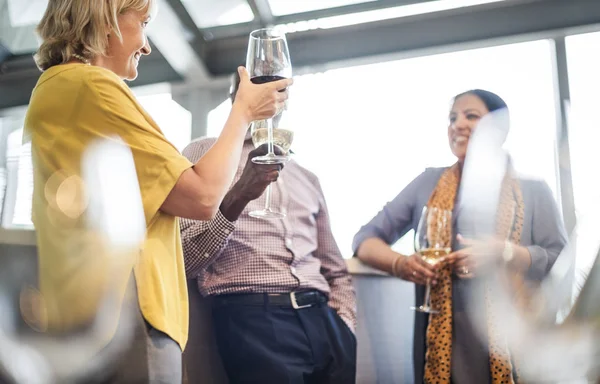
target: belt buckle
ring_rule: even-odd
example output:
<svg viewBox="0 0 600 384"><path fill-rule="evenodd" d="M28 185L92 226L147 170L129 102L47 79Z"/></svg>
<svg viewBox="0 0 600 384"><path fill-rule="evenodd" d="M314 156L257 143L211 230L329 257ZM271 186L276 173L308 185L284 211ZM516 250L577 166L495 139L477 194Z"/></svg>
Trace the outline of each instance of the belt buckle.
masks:
<svg viewBox="0 0 600 384"><path fill-rule="evenodd" d="M298 305L296 297L296 292L290 292L290 297L292 305L292 306L294 309L298 309L307 308L312 306L312 304L305 305L301 306Z"/></svg>

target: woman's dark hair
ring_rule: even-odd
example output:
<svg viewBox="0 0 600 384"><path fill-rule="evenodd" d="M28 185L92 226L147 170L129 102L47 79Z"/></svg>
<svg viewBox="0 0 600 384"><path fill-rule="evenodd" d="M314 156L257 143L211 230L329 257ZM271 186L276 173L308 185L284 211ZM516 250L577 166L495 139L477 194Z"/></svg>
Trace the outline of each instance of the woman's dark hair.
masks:
<svg viewBox="0 0 600 384"><path fill-rule="evenodd" d="M486 105L487 109L491 112L504 108L508 109L506 102L499 96L492 92L480 89L473 89L454 96L453 102L454 102L461 97L467 95L473 95L477 97Z"/></svg>

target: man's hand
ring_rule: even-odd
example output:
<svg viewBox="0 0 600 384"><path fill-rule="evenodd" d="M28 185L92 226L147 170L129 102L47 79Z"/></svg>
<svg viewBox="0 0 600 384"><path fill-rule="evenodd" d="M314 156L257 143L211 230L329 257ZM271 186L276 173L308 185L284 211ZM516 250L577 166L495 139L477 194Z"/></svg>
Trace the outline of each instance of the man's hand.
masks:
<svg viewBox="0 0 600 384"><path fill-rule="evenodd" d="M230 192L235 193L236 197L243 200L247 203L258 198L262 195L269 184L276 181L283 166L282 164L257 164L252 162L252 158L260 156L266 155L268 151L268 145L264 144L249 153L247 161L240 179L235 183ZM274 151L276 155L285 155L277 146L274 146Z"/></svg>
<svg viewBox="0 0 600 384"><path fill-rule="evenodd" d="M247 161L242 174L240 178L225 196L220 207L221 212L228 221L236 221L249 202L256 199L262 195L269 184L277 180L284 165L278 164L257 164L252 162L252 158L259 156L266 155L268 151L267 144L263 144L249 153ZM275 154L280 155L284 154L278 146L274 146L274 150Z"/></svg>

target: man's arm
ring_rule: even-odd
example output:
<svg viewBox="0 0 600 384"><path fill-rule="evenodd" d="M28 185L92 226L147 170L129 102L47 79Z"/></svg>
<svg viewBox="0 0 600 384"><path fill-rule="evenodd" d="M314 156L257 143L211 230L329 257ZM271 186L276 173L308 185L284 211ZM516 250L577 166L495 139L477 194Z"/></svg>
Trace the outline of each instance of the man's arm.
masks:
<svg viewBox="0 0 600 384"><path fill-rule="evenodd" d="M225 196L214 218L208 221L202 221L180 218L181 234L186 270L186 277L195 278L201 270L205 269L220 256L227 245L230 237L236 227L235 223L249 202L259 197L270 183L278 178L281 165L259 165L250 161L253 157L267 154L266 144L249 153L245 168L240 178L231 188ZM204 155L212 143L208 139L190 144L182 153L191 161L195 161Z"/></svg>
<svg viewBox="0 0 600 384"><path fill-rule="evenodd" d="M328 282L330 287L329 306L333 308L353 332L355 332L356 326L356 299L351 277L347 269L345 260L343 258L331 231L329 216L328 211L322 190L319 182L316 178L314 183L318 190L320 202L320 208L316 219L318 242L318 247L314 255L321 261L321 272Z"/></svg>
<svg viewBox="0 0 600 384"><path fill-rule="evenodd" d="M186 275L187 278L196 278L201 270L207 266L210 261L218 257L227 244L231 233L235 228L235 224L225 219L219 209L212 220L204 221L182 218L180 220L181 239L185 263ZM193 163L195 163L211 148L214 143L214 139L204 139L190 143L181 153Z"/></svg>

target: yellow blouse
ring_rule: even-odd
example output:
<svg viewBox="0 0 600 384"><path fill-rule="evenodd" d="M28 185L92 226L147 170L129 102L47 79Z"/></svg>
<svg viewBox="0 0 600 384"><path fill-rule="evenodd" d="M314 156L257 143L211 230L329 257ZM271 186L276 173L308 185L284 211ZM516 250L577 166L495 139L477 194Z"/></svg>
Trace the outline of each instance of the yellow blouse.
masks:
<svg viewBox="0 0 600 384"><path fill-rule="evenodd" d="M193 166L164 136L160 129L140 105L127 85L111 71L98 67L74 63L52 67L42 74L32 95L25 123L25 140L31 140L34 171L33 220L36 228L39 257L40 289L44 301L48 329L63 330L79 326L92 319L109 287L118 292L117 297L122 300L132 266L137 286L139 306L145 319L155 328L169 335L184 349L188 335L188 299L178 220L173 216L163 213L159 209L183 172ZM84 181L70 195L76 202L63 210L57 196L64 200L65 193L59 190L66 180L81 180L81 162L91 144L101 139L114 140L119 137L132 151L146 224L146 241L138 248L134 257L105 254L101 234L91 229L84 196L95 193L86 190ZM120 257L120 268L115 270L110 258Z"/></svg>

